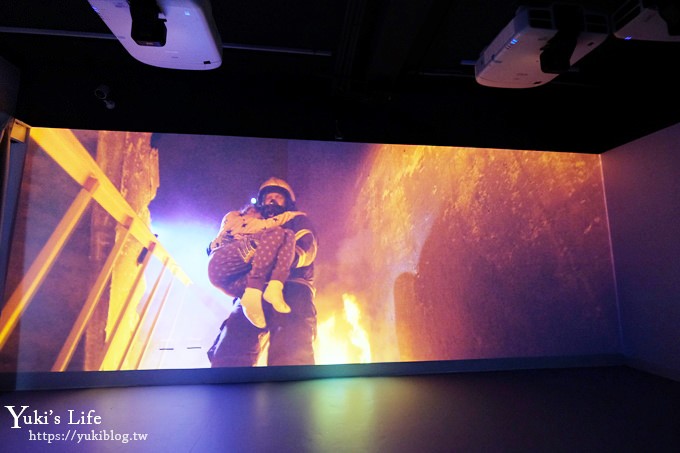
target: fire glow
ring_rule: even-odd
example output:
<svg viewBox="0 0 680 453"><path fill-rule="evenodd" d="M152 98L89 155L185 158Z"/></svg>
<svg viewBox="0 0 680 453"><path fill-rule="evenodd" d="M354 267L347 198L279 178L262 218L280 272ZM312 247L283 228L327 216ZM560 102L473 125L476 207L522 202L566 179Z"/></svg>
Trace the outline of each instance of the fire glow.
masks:
<svg viewBox="0 0 680 453"><path fill-rule="evenodd" d="M371 363L371 350L368 333L360 324L361 316L361 311L354 295L345 293L343 297L343 315L340 321L334 313L325 321L319 323L317 337L315 345L315 358L317 364Z"/></svg>

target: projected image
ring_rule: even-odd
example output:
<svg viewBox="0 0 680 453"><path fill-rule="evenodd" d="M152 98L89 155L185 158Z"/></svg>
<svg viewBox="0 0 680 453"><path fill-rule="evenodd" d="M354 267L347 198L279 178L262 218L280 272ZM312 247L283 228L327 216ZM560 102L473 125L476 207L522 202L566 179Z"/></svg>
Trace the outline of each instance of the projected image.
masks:
<svg viewBox="0 0 680 453"><path fill-rule="evenodd" d="M434 361L607 353L617 348L615 291L599 155L407 145L390 145L231 137L33 128L23 175L0 321L0 372L168 369Z"/></svg>

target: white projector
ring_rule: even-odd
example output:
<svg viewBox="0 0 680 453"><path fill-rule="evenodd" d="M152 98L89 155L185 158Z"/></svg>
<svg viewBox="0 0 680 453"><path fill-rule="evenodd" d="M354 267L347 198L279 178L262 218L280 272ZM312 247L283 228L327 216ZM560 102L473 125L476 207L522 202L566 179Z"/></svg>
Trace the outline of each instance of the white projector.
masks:
<svg viewBox="0 0 680 453"><path fill-rule="evenodd" d="M146 64L163 68L189 70L206 70L218 68L222 61L222 43L213 19L209 0L88 0L92 7L128 52L136 59Z"/></svg>
<svg viewBox="0 0 680 453"><path fill-rule="evenodd" d="M559 72L544 72L541 67L541 55L550 40L560 31L554 8L520 7L514 18L482 52L475 64L475 78L479 84L492 87L511 88L528 88L543 85L557 77ZM573 65L603 42L609 34L609 20L607 15L593 12L580 11L578 15L580 22L576 26L579 30L575 40L575 46L568 59L568 64Z"/></svg>
<svg viewBox="0 0 680 453"><path fill-rule="evenodd" d="M656 41L680 41L680 35L671 35L668 29L668 25L659 12L658 7L648 2L639 0L629 0L620 7L617 11L612 14L612 23L613 33L617 38L626 39Z"/></svg>

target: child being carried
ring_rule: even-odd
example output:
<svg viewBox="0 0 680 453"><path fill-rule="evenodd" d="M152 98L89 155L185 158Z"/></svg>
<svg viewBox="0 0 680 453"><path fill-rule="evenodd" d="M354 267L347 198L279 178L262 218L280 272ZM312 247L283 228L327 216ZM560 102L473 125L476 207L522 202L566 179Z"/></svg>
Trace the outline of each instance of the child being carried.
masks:
<svg viewBox="0 0 680 453"><path fill-rule="evenodd" d="M267 219L263 218L256 206L248 205L243 210L227 212L222 221L220 231L208 247L209 260L208 273L211 283L231 297L238 297L245 315L254 326L264 328L266 323L262 306L262 299L271 304L276 311L288 314L291 310L283 297L283 288L295 256L295 237L294 232L281 226L296 216L305 214L300 211L287 211Z"/></svg>

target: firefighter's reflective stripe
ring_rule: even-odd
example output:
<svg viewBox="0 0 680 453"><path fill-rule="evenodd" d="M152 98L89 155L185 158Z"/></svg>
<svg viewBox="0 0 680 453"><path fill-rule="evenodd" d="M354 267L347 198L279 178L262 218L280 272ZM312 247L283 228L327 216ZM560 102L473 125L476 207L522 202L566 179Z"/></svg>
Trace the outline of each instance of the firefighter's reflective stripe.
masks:
<svg viewBox="0 0 680 453"><path fill-rule="evenodd" d="M295 233L296 246L295 251L298 257L297 268L304 267L311 265L315 259L317 252L317 241L314 235L311 230L307 229L301 229ZM310 235L312 240L310 245L304 250L298 243L305 235Z"/></svg>

